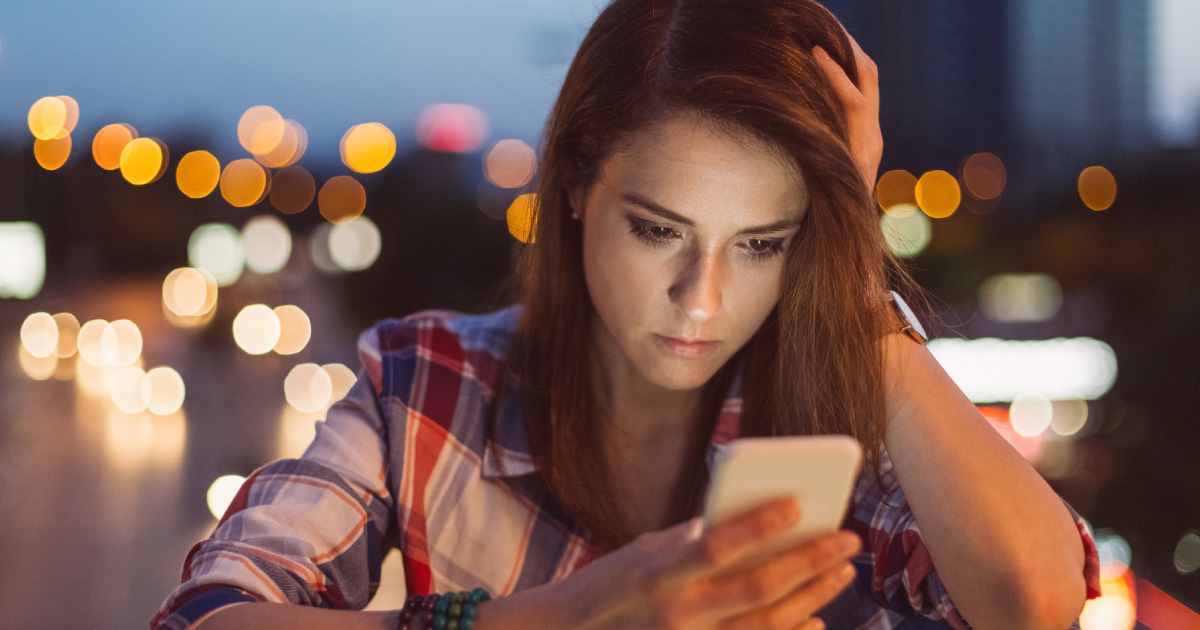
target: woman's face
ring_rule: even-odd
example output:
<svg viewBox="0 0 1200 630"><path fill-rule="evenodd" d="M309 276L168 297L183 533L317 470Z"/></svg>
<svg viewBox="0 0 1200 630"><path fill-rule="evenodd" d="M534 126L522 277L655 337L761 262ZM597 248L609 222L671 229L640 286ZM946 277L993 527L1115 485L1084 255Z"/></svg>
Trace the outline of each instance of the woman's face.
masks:
<svg viewBox="0 0 1200 630"><path fill-rule="evenodd" d="M778 301L783 256L808 205L808 193L794 165L754 138L735 141L698 116L683 113L635 136L625 149L606 160L586 199L572 202L584 223L584 267L588 291L599 317L595 338L603 366L611 377L673 390L691 390L702 386L755 333ZM706 343L688 346L672 340Z"/></svg>

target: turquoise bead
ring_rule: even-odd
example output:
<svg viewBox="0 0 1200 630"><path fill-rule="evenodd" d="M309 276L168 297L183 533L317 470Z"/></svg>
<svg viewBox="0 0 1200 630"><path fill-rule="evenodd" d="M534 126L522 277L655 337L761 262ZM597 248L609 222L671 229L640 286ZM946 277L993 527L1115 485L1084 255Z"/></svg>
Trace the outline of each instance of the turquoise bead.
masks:
<svg viewBox="0 0 1200 630"><path fill-rule="evenodd" d="M474 620L471 618L464 618L459 625L459 630L473 630L473 626Z"/></svg>
<svg viewBox="0 0 1200 630"><path fill-rule="evenodd" d="M434 630L447 630L446 627L447 623L444 615L439 614L434 617L432 626Z"/></svg>
<svg viewBox="0 0 1200 630"><path fill-rule="evenodd" d="M447 594L443 594L438 600L435 605L434 610L436 612L441 613L445 613L450 603L450 598Z"/></svg>
<svg viewBox="0 0 1200 630"><path fill-rule="evenodd" d="M468 602L462 606L462 616L465 620L465 618L472 618L476 615L477 604L474 602Z"/></svg>

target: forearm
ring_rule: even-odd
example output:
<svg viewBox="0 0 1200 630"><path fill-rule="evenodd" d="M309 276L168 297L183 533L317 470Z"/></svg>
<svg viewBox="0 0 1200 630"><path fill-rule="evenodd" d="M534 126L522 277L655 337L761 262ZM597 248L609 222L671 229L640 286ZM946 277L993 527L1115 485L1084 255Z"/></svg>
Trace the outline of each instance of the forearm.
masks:
<svg viewBox="0 0 1200 630"><path fill-rule="evenodd" d="M261 602L235 604L218 610L195 626L194 630L295 630L300 627L309 630L391 630L398 627L399 611L370 611L338 610L302 605Z"/></svg>
<svg viewBox="0 0 1200 630"><path fill-rule="evenodd" d="M918 524L936 570L959 611L976 629L1068 626L1081 609L1085 597L1084 554L1077 528L1064 504L1034 469L991 427L926 349L899 334L886 339L888 423L884 441L901 487Z"/></svg>

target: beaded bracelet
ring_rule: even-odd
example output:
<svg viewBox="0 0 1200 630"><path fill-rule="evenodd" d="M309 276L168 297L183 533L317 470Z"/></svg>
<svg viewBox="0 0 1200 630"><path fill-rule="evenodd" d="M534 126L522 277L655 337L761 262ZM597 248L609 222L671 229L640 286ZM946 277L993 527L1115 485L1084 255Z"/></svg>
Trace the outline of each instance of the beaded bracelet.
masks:
<svg viewBox="0 0 1200 630"><path fill-rule="evenodd" d="M472 591L448 592L440 595L436 594L410 596L401 611L398 630L413 630L412 625L414 618L420 618L422 628L431 628L435 630L473 630L474 619L477 609L477 603L491 599L490 595L485 589L477 588Z"/></svg>

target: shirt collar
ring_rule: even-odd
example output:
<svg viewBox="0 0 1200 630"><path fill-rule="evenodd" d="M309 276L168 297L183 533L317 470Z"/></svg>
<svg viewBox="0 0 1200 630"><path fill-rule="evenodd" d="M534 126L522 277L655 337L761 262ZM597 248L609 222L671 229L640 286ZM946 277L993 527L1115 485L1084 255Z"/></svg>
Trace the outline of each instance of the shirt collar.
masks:
<svg viewBox="0 0 1200 630"><path fill-rule="evenodd" d="M523 417L519 392L515 388L505 387L499 402L499 420L500 436L488 435L482 457L482 474L484 478L513 477L532 473L537 470L530 453ZM716 455L725 449L730 441L739 436L739 423L742 406L742 386L744 370L744 360L738 359L734 377L711 435L705 461L710 471Z"/></svg>

